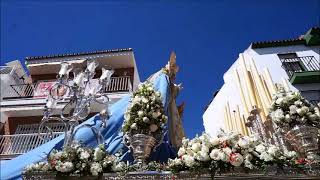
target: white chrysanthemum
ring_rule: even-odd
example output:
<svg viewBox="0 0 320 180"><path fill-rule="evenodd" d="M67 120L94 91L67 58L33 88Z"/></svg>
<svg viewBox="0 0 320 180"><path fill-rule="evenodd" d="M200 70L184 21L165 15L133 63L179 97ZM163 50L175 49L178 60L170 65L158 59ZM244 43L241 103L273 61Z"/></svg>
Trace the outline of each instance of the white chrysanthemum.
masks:
<svg viewBox="0 0 320 180"><path fill-rule="evenodd" d="M229 162L229 154L227 154L223 152L220 151L219 156L221 161L225 162Z"/></svg>
<svg viewBox="0 0 320 180"><path fill-rule="evenodd" d="M217 137L211 137L213 138L209 138L211 139L209 140L211 145L214 146L219 145L220 141L221 140Z"/></svg>
<svg viewBox="0 0 320 180"><path fill-rule="evenodd" d="M126 164L123 162L115 162L112 167L112 171L117 172L121 171L125 168Z"/></svg>
<svg viewBox="0 0 320 180"><path fill-rule="evenodd" d="M191 147L191 149L195 152L197 152L201 150L201 144L199 143L193 143Z"/></svg>
<svg viewBox="0 0 320 180"><path fill-rule="evenodd" d="M266 147L262 144L259 144L259 145L255 147L255 150L260 153L262 153L266 151Z"/></svg>
<svg viewBox="0 0 320 180"><path fill-rule="evenodd" d="M143 103L148 103L149 101L147 98L143 97L142 100Z"/></svg>
<svg viewBox="0 0 320 180"><path fill-rule="evenodd" d="M55 167L57 171L64 172L64 173L69 172L71 172L74 168L74 166L72 162L63 162L65 163L60 162L58 163L57 163Z"/></svg>
<svg viewBox="0 0 320 180"><path fill-rule="evenodd" d="M188 146L189 141L190 140L184 137L182 139L182 144L184 147Z"/></svg>
<svg viewBox="0 0 320 180"><path fill-rule="evenodd" d="M220 160L221 152L219 149L213 149L210 154L210 158L217 161Z"/></svg>
<svg viewBox="0 0 320 180"><path fill-rule="evenodd" d="M282 104L282 103L284 99L285 98L279 98L276 100L276 104L278 104L278 105Z"/></svg>
<svg viewBox="0 0 320 180"><path fill-rule="evenodd" d="M291 115L297 113L297 108L298 110L297 106L293 105L292 104L289 108L290 112Z"/></svg>
<svg viewBox="0 0 320 180"><path fill-rule="evenodd" d="M249 139L245 138L240 138L238 142L239 147L244 148L244 149L249 148Z"/></svg>
<svg viewBox="0 0 320 180"><path fill-rule="evenodd" d="M209 152L209 147L203 144L201 147L201 151L207 153Z"/></svg>
<svg viewBox="0 0 320 180"><path fill-rule="evenodd" d="M142 117L144 114L144 112L140 110L141 111L137 111L139 112L137 113L139 117Z"/></svg>
<svg viewBox="0 0 320 180"><path fill-rule="evenodd" d="M294 151L285 151L284 154L287 158L292 158L297 156L297 153Z"/></svg>
<svg viewBox="0 0 320 180"><path fill-rule="evenodd" d="M274 117L277 119L281 120L284 119L284 113L282 109L277 109L274 113Z"/></svg>
<svg viewBox="0 0 320 180"><path fill-rule="evenodd" d="M143 122L145 123L149 123L150 121L148 117L143 117Z"/></svg>
<svg viewBox="0 0 320 180"><path fill-rule="evenodd" d="M95 162L91 164L90 171L93 176L95 176L99 175L100 172L101 174L102 170L102 166L98 163Z"/></svg>
<svg viewBox="0 0 320 180"><path fill-rule="evenodd" d="M99 147L98 147L96 148L95 148L94 153L93 157L94 155L94 160L96 161L100 161L101 160L105 157L105 153L104 150Z"/></svg>
<svg viewBox="0 0 320 180"><path fill-rule="evenodd" d="M134 123L130 126L131 129L136 130L137 130L137 125L138 124Z"/></svg>
<svg viewBox="0 0 320 180"><path fill-rule="evenodd" d="M222 149L223 152L228 155L232 153L232 149L228 148L230 147L226 147Z"/></svg>
<svg viewBox="0 0 320 180"><path fill-rule="evenodd" d="M195 156L197 160L205 162L210 160L210 158L207 152L200 151L196 153L196 156Z"/></svg>
<svg viewBox="0 0 320 180"><path fill-rule="evenodd" d="M289 123L290 121L291 123L292 119L290 115L291 114L286 114L285 117L285 121Z"/></svg>
<svg viewBox="0 0 320 180"><path fill-rule="evenodd" d="M186 166L191 167L193 166L195 162L194 157L193 157L189 155L184 155L183 154L182 159L186 165Z"/></svg>
<svg viewBox="0 0 320 180"><path fill-rule="evenodd" d="M86 160L90 157L90 153L86 151L82 151L80 154L80 159L85 160Z"/></svg>
<svg viewBox="0 0 320 180"><path fill-rule="evenodd" d="M280 149L277 147L273 145L270 145L268 148L267 152L271 155L275 157L280 153Z"/></svg>
<svg viewBox="0 0 320 180"><path fill-rule="evenodd" d="M259 157L261 158L259 159L266 161L266 162L273 161L274 160L272 156L268 153L266 152L262 152Z"/></svg>
<svg viewBox="0 0 320 180"><path fill-rule="evenodd" d="M298 100L294 102L294 105L298 106L302 106L303 104L303 102L299 100Z"/></svg>
<svg viewBox="0 0 320 180"><path fill-rule="evenodd" d="M186 150L186 154L192 156L194 155L194 151L190 148L187 148Z"/></svg>

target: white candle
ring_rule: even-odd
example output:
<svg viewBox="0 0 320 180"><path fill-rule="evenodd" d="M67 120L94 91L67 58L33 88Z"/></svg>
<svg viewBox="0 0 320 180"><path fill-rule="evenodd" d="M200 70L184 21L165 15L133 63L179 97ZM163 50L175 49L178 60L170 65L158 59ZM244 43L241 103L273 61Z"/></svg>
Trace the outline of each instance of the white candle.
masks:
<svg viewBox="0 0 320 180"><path fill-rule="evenodd" d="M61 68L59 72L59 75L66 75L68 70L68 65L69 67L68 63L61 63Z"/></svg>
<svg viewBox="0 0 320 180"><path fill-rule="evenodd" d="M49 99L46 104L46 107L49 108L54 108L56 105L56 101L52 99Z"/></svg>
<svg viewBox="0 0 320 180"><path fill-rule="evenodd" d="M94 72L96 67L97 67L97 65L93 60L92 63L91 61L87 67L88 71L92 73Z"/></svg>
<svg viewBox="0 0 320 180"><path fill-rule="evenodd" d="M75 77L74 82L76 84L79 86L81 86L84 78L84 73L82 72L80 73Z"/></svg>
<svg viewBox="0 0 320 180"><path fill-rule="evenodd" d="M111 77L111 75L112 75L114 71L112 70L107 70L103 68L102 69L102 74L100 78L100 80L105 80L107 78Z"/></svg>
<svg viewBox="0 0 320 180"><path fill-rule="evenodd" d="M96 86L95 86L91 88L90 87L89 94L94 95L96 90Z"/></svg>

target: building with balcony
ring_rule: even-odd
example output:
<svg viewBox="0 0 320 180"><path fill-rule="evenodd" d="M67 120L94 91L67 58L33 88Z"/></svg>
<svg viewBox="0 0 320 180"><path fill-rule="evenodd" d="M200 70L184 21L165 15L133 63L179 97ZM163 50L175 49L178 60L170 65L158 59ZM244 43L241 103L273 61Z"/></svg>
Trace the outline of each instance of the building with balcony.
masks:
<svg viewBox="0 0 320 180"><path fill-rule="evenodd" d="M230 130L242 130L237 129L245 123L249 114L252 109L246 109L244 103L244 99L250 95L247 86L251 82L254 93L258 97L252 97L262 101L257 103L264 104L264 107L268 107L274 90L273 86L277 83L283 84L288 89L294 91L300 91L303 96L313 104L316 105L320 102L320 28L311 28L307 33L298 38L294 39L259 42L254 42L246 49L225 73L223 77L224 81L223 85L215 95L203 115L203 124L207 133L214 135L218 132L220 128ZM261 97L261 90L269 95L266 97ZM232 124L227 124L224 119L228 119ZM265 115L267 115L268 108L265 108Z"/></svg>
<svg viewBox="0 0 320 180"><path fill-rule="evenodd" d="M111 82L105 91L110 99L110 105L127 95L133 90L135 90L140 82L139 75L134 56L133 49L122 49L70 54L44 56L28 57L25 59L26 71L19 61L13 61L8 63L4 66L0 67L1 87L1 99L0 104L1 114L0 157L3 159L9 159L26 152L34 148L59 135L63 132L63 125L59 123L53 123L50 125L54 133L50 137L45 133L39 135L47 138L39 138L38 133L39 123L43 116L43 112L46 101L48 90L55 83L57 75L59 71L61 62L67 62L72 65L73 69L84 69L88 61L95 60L99 65L96 70L95 78L99 78L102 72L103 67L111 68L115 71L111 78ZM57 112L63 108L67 101L68 95L63 100L59 101L56 108ZM99 104L97 103L91 105L91 116L97 113L100 109ZM73 76L71 71L69 77Z"/></svg>

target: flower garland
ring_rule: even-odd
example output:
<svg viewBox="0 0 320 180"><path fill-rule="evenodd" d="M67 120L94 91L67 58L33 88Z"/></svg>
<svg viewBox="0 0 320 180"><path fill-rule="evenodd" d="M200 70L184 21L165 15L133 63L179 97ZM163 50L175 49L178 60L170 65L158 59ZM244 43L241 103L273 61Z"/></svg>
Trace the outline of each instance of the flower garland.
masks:
<svg viewBox="0 0 320 180"><path fill-rule="evenodd" d="M303 125L318 126L319 128L320 122L320 113L319 108L312 105L307 100L303 98L299 92L286 92L283 87L280 87L276 94L273 97L273 101L271 105L270 112L271 117L273 122L275 122L278 127L282 128L287 130L292 128L296 125Z"/></svg>
<svg viewBox="0 0 320 180"><path fill-rule="evenodd" d="M161 94L159 91L155 91L153 87L152 83L146 82L141 84L140 84L137 91L133 93L133 95L130 101L131 102L124 116L125 121L123 125L123 132L131 134L143 134L156 135L161 133L164 127L168 117L164 113L164 108L161 99Z"/></svg>
<svg viewBox="0 0 320 180"><path fill-rule="evenodd" d="M41 162L29 165L25 169L26 172L56 172L64 174L78 174L85 175L90 174L96 176L104 172L117 172L122 171L125 164L124 162L119 162L117 156L107 154L103 144L99 145L97 148L93 149L87 148L81 146L77 143L71 146L64 149L60 151L54 150L50 153L48 157L47 162Z"/></svg>
<svg viewBox="0 0 320 180"><path fill-rule="evenodd" d="M281 152L279 148L273 145L268 145L262 142L255 136L244 136L237 133L226 133L222 132L219 136L212 137L205 133L190 140L185 138L182 142L182 146L178 152L178 157L174 159L169 159L167 163L152 162L142 167L136 164L131 164L119 161L118 155L108 155L104 149L104 145L100 145L94 149L81 147L78 143L61 151L54 150L48 157L47 162L41 162L27 166L25 170L26 173L39 172L56 172L66 175L73 174L90 175L97 176L103 173L111 173L116 172L122 174L137 171L169 171L176 173L183 171L199 172L208 170L213 173L227 172L235 167L242 167L246 169L257 170L263 170L268 166L276 165L280 167L286 166L296 168L304 168L309 162L305 159L297 159L294 151Z"/></svg>
<svg viewBox="0 0 320 180"><path fill-rule="evenodd" d="M168 164L170 171L177 172L185 170L198 171L204 169L208 169L214 171L227 171L234 167L242 166L242 167L250 169L262 169L269 165L277 164L278 165L288 165L293 162L297 154L293 151L282 153L280 149L273 145L266 145L255 136L245 136L235 133L222 133L216 137L211 137L205 133L200 136L190 140L188 139L183 139L181 147L178 152L178 158L173 159L169 159Z"/></svg>

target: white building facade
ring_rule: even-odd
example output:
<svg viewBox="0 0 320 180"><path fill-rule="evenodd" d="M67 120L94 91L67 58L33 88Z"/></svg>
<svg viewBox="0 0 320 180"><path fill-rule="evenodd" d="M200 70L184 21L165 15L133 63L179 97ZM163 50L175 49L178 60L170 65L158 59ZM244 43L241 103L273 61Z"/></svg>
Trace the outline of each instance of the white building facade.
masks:
<svg viewBox="0 0 320 180"><path fill-rule="evenodd" d="M269 74L274 83L279 83L286 84L289 89L293 91L300 91L305 98L315 105L320 102L320 28L312 28L302 38L289 40L252 43L239 57L225 73L223 77L224 79L224 83L206 110L203 115L203 122L206 132L212 135L216 135L220 128L226 129L224 119L225 104L228 103L231 113L239 107L240 114L244 113L240 94L238 90L237 79L234 74L235 70L239 70L241 66L241 58L243 58L246 65L250 66L251 59L254 63L259 74ZM241 75L240 80L243 78Z"/></svg>

